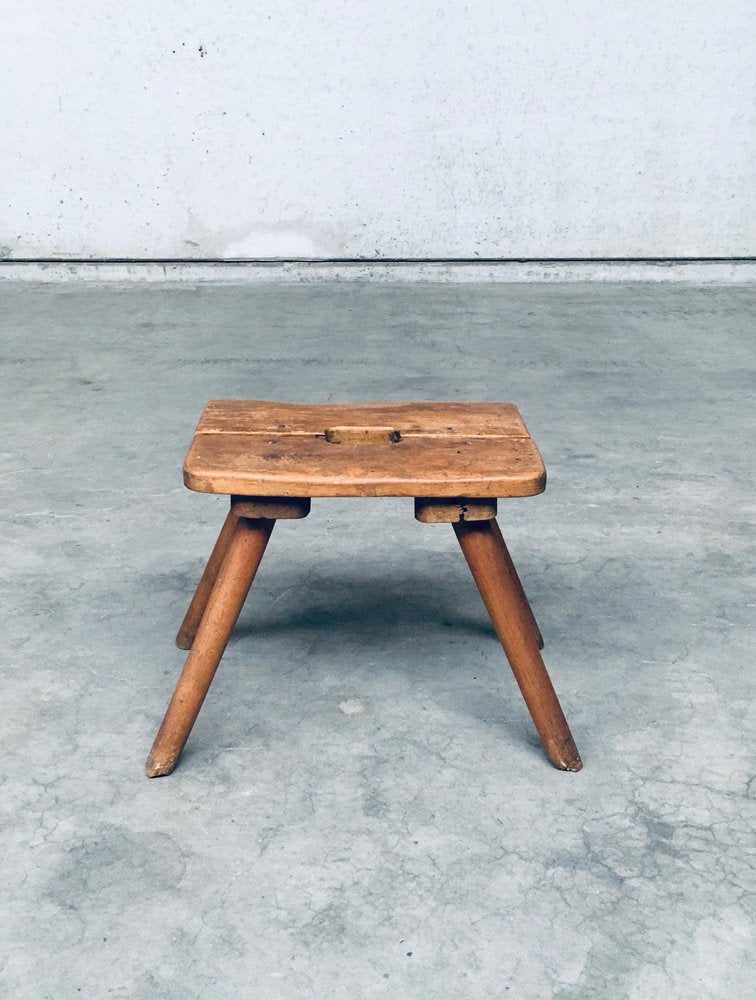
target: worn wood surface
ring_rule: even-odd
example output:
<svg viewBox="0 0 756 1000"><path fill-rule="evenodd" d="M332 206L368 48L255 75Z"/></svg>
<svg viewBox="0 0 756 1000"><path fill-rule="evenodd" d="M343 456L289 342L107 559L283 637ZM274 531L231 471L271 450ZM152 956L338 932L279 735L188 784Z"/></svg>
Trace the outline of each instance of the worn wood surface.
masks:
<svg viewBox="0 0 756 1000"><path fill-rule="evenodd" d="M514 404L433 403L343 404L303 405L255 401L217 400L209 403L200 421L185 462L184 479L188 487L201 492L288 497L335 496L494 497L528 496L542 492L546 483L543 461Z"/></svg>
<svg viewBox="0 0 756 1000"><path fill-rule="evenodd" d="M170 774L175 766L202 705L263 555L274 524L273 520L237 518L234 532L225 554L186 662L147 761L146 775L152 777Z"/></svg>
<svg viewBox="0 0 756 1000"><path fill-rule="evenodd" d="M426 523L451 523L463 520L488 520L496 517L497 509L497 499L473 499L457 498L444 500L437 498L415 498L415 518L419 521Z"/></svg>
<svg viewBox="0 0 756 1000"><path fill-rule="evenodd" d="M532 624L523 610L518 588L507 561L503 556L501 542L494 529L492 521L459 521L452 525L524 698L542 743L552 764L561 770L576 771L581 769L582 763L535 640Z"/></svg>
<svg viewBox="0 0 756 1000"><path fill-rule="evenodd" d="M255 497L233 495L231 499L231 512L237 516L253 518L265 518L275 520L301 519L309 514L311 507L310 498Z"/></svg>
<svg viewBox="0 0 756 1000"><path fill-rule="evenodd" d="M206 406L197 427L198 433L250 433L323 434L327 428L380 427L394 429L409 435L503 436L508 434L528 436L528 432L516 405L508 403L429 402L355 403L304 404L269 401L228 400L211 400Z"/></svg>
<svg viewBox="0 0 756 1000"><path fill-rule="evenodd" d="M353 426L329 427L325 429L325 439L330 444L365 445L375 444L380 445L398 443L401 439L401 432L393 427L383 427L375 425Z"/></svg>

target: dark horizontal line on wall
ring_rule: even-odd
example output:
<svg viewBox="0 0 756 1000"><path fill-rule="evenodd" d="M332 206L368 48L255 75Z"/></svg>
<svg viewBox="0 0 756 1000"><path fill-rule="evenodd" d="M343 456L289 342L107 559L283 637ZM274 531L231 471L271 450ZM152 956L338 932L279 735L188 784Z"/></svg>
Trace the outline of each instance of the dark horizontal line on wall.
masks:
<svg viewBox="0 0 756 1000"><path fill-rule="evenodd" d="M443 265L478 264L490 265L515 264L654 264L661 265L711 263L756 263L756 256L743 257L606 257L602 258L568 257L555 258L543 257L518 257L498 258L466 257L444 258L397 258L375 257L340 258L325 257L238 258L137 258L130 257L76 258L56 257L36 258L18 257L1 259L0 264L121 264L182 265L196 264L209 265L241 265L320 264L356 265L375 264L385 265L422 264L439 264Z"/></svg>

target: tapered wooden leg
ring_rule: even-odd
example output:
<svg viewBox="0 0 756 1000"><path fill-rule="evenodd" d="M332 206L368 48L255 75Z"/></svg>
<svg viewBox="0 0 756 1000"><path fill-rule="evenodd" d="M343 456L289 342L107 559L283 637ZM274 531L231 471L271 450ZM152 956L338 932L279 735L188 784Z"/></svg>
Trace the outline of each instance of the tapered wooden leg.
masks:
<svg viewBox="0 0 756 1000"><path fill-rule="evenodd" d="M176 646L187 650L191 648L223 560L233 536L237 518L242 517L278 520L300 519L306 517L310 511L311 501L306 498L254 497L232 495L231 500L231 507L193 597L176 638Z"/></svg>
<svg viewBox="0 0 756 1000"><path fill-rule="evenodd" d="M541 651L544 647L544 641L531 607L520 580L497 521L493 519L490 523L494 534L499 545L516 593L518 604L523 615L533 632L537 646Z"/></svg>
<svg viewBox="0 0 756 1000"><path fill-rule="evenodd" d="M176 638L176 644L179 648L187 650L191 648L198 628L220 569L221 564L230 544L237 521L237 516L234 511L230 510L226 518L183 621Z"/></svg>
<svg viewBox="0 0 756 1000"><path fill-rule="evenodd" d="M202 705L263 555L274 524L273 520L238 517L233 533L184 667L147 761L146 772L149 777L171 774L175 766Z"/></svg>
<svg viewBox="0 0 756 1000"><path fill-rule="evenodd" d="M456 535L508 659L549 759L556 768L572 771L581 770L582 763L534 638L532 627L523 613L518 588L491 520L479 521L460 521L453 524Z"/></svg>

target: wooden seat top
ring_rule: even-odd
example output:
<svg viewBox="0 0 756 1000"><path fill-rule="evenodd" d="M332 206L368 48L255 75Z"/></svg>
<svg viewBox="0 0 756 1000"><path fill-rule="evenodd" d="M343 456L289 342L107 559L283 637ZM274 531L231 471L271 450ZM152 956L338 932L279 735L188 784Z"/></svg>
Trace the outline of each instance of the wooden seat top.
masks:
<svg viewBox="0 0 756 1000"><path fill-rule="evenodd" d="M543 461L515 405L502 403L386 403L306 405L265 401L213 400L208 403L197 427L183 468L186 487L200 492L254 496L311 497L389 496L498 498L536 495L544 490L546 477Z"/></svg>

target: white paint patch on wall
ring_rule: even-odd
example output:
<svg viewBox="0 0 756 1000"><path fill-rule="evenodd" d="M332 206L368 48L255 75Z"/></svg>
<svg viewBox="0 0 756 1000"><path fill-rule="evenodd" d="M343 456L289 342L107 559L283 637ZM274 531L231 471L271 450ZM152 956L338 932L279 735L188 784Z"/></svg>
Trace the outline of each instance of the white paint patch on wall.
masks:
<svg viewBox="0 0 756 1000"><path fill-rule="evenodd" d="M323 0L318 2L239 0L130 0L6 0L0 82L0 255L11 258L522 257L748 256L756 253L756 6L752 0L667 0L580 0L471 0L467 2Z"/></svg>

